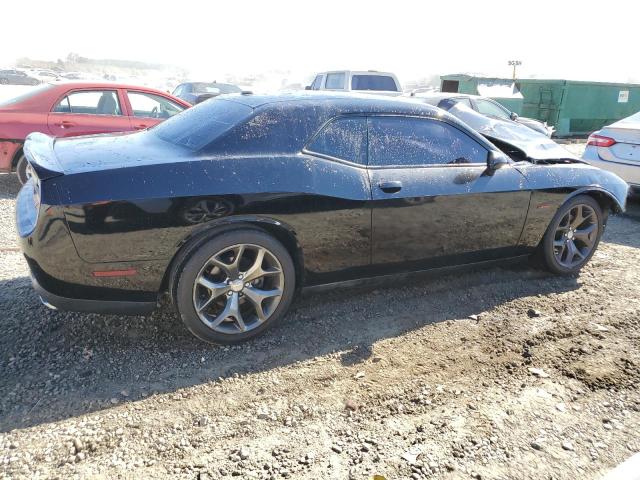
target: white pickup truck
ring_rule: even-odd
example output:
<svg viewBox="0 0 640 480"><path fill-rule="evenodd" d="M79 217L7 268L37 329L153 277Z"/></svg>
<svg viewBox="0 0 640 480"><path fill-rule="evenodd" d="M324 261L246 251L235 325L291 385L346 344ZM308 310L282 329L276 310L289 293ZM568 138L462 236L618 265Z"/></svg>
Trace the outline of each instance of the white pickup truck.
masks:
<svg viewBox="0 0 640 480"><path fill-rule="evenodd" d="M398 96L402 94L402 89L400 83L397 78L393 73L373 71L352 71L343 70L339 71L328 71L317 74L312 84L306 87L307 90L319 90L351 92L368 93L393 96Z"/></svg>

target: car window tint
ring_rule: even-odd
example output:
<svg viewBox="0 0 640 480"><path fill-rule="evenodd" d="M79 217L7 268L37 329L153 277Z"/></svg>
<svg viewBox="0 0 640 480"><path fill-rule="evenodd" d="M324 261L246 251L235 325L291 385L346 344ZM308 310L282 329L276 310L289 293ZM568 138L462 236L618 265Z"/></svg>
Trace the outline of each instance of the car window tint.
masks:
<svg viewBox="0 0 640 480"><path fill-rule="evenodd" d="M384 166L400 166L467 163L485 163L489 151L465 133L450 125L441 121L427 119L406 117L371 117L369 121L368 141L369 149L369 165Z"/></svg>
<svg viewBox="0 0 640 480"><path fill-rule="evenodd" d="M398 89L394 80L392 77L384 75L352 75L351 88L355 90L390 91L397 91Z"/></svg>
<svg viewBox="0 0 640 480"><path fill-rule="evenodd" d="M327 89L345 89L345 73L330 73L326 75L325 88Z"/></svg>
<svg viewBox="0 0 640 480"><path fill-rule="evenodd" d="M140 92L128 91L128 95L134 117L157 118L166 119L184 110L184 107L161 96L147 93Z"/></svg>
<svg viewBox="0 0 640 480"><path fill-rule="evenodd" d="M355 117L351 118L338 118L327 125L311 142L307 147L309 151L330 156L336 158L362 164L366 164L366 119L363 117Z"/></svg>
<svg viewBox="0 0 640 480"><path fill-rule="evenodd" d="M510 116L505 109L498 105L492 102L485 100L479 99L475 100L478 112L486 115L493 116L507 119L511 117Z"/></svg>
<svg viewBox="0 0 640 480"><path fill-rule="evenodd" d="M62 113L102 115L122 115L122 111L120 105L117 92L109 90L105 91L93 90L95 91L87 91L73 92L65 97L54 107L53 112Z"/></svg>

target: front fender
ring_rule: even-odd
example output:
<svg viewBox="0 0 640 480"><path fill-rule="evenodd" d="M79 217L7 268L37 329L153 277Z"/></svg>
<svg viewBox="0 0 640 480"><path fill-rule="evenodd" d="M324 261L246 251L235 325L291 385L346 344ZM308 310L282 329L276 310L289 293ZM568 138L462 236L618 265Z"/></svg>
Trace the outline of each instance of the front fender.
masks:
<svg viewBox="0 0 640 480"><path fill-rule="evenodd" d="M613 213L623 213L626 209L626 203L628 192L628 184L622 195L622 192L614 193L598 185L593 185L581 188L580 188L572 192L566 197L565 202L578 195L585 194L593 195L593 193L597 193L601 197L608 199L610 204L609 207Z"/></svg>

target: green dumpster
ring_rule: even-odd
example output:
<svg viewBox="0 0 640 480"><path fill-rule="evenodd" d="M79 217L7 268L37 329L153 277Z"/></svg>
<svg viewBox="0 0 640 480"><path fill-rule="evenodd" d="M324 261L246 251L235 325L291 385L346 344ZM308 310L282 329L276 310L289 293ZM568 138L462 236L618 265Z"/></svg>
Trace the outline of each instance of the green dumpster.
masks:
<svg viewBox="0 0 640 480"><path fill-rule="evenodd" d="M520 115L545 121L556 128L556 136L561 137L586 135L602 127L640 111L640 85L633 84L543 79L516 79L514 87L521 93L523 101L520 110L514 107L513 100L488 95ZM509 79L488 78L465 75L446 75L441 77L441 91L456 91L461 93L480 94L483 85L513 82Z"/></svg>

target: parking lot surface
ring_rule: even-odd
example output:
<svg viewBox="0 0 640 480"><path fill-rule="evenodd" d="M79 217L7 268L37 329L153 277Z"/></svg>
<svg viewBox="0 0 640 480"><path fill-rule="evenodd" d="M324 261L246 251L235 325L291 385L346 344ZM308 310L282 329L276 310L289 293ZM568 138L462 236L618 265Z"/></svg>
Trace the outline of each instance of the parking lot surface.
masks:
<svg viewBox="0 0 640 480"><path fill-rule="evenodd" d="M124 317L55 312L42 307L30 286L27 265L17 247L13 208L19 185L13 175L0 176L0 478L318 478L370 478L376 474L387 478L498 479L597 478L640 450L640 269L640 204L632 202L627 214L611 218L603 242L590 263L578 277L557 277L523 264L412 280L386 288L337 290L300 298L284 321L259 339L236 347L212 347L193 339L168 307L148 317Z"/></svg>

